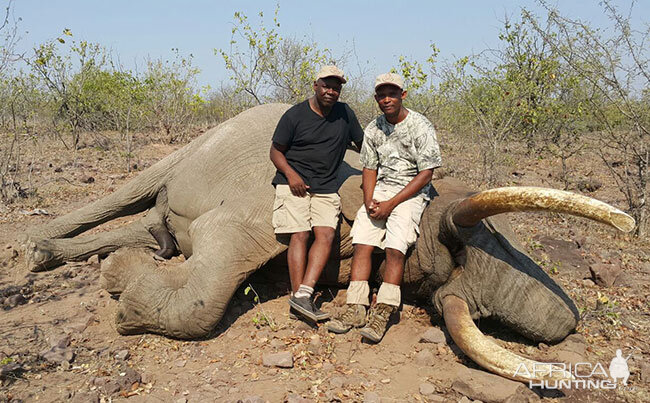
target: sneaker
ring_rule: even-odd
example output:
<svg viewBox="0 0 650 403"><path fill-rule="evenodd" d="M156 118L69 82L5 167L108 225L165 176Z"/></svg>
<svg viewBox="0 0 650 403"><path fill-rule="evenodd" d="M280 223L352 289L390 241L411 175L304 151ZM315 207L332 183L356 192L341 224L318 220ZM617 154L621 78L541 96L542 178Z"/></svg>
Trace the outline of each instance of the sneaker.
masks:
<svg viewBox="0 0 650 403"><path fill-rule="evenodd" d="M340 334L345 333L352 329L353 327L357 328L362 327L366 324L366 306L359 304L346 304L346 308L344 312L334 319L327 323L327 329L334 333Z"/></svg>
<svg viewBox="0 0 650 403"><path fill-rule="evenodd" d="M361 335L371 341L376 343L380 342L386 332L388 323L391 315L397 311L397 307L383 303L379 303L369 312L367 324L364 328L360 330Z"/></svg>
<svg viewBox="0 0 650 403"><path fill-rule="evenodd" d="M314 322L325 320L329 318L329 314L318 309L314 304L312 299L307 297L302 297L298 298L294 296L290 296L289 303L290 307L294 309L296 314L301 316Z"/></svg>

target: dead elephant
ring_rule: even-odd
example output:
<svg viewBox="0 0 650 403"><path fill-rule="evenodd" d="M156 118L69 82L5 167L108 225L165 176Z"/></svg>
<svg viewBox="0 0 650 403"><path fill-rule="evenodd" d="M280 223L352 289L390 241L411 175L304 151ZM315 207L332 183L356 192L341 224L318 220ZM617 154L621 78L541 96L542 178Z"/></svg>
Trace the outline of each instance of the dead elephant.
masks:
<svg viewBox="0 0 650 403"><path fill-rule="evenodd" d="M198 338L206 336L220 320L233 293L250 274L285 250L286 246L276 240L271 224L274 194L270 181L275 170L268 157L269 142L276 123L289 105L272 104L255 107L216 127L146 170L114 193L30 232L26 253L33 270L44 270L71 260L83 260L95 254L106 254L123 247L151 247L161 256L168 257L178 249L188 259L172 271L158 269L153 259L146 257L113 256L102 267L104 285L112 292L120 294L116 323L121 334L152 332L179 338ZM629 216L604 203L571 193L541 188L501 188L475 194L453 178L433 181L437 195L422 216L418 243L408 256L404 278L404 292L431 298L437 310L443 315L450 334L461 349L481 366L506 377L521 379L513 375L518 365L529 362L501 348L482 335L472 320L489 316L497 319L513 330L533 340L547 343L558 342L575 329L579 318L574 302L524 251L501 213L535 210L564 212L596 220L626 231L633 229L634 222ZM339 282L343 284L348 280L352 247L349 233L356 210L362 203L357 154L350 153L340 174L343 211L340 229ZM146 216L122 228L97 235L75 236L111 219L147 210ZM569 375L555 371L541 377L560 378Z"/></svg>

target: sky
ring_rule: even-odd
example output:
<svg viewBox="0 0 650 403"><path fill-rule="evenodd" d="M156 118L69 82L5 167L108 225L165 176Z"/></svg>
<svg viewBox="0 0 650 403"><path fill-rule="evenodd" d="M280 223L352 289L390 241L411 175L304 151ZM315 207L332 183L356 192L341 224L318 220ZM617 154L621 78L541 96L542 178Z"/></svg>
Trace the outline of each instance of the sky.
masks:
<svg viewBox="0 0 650 403"><path fill-rule="evenodd" d="M335 57L348 53L346 68L372 76L367 80L396 66L400 55L423 62L430 54L430 44L434 42L440 50L440 59L448 60L499 45L498 34L506 17L518 18L521 7L544 14L534 0L379 1L359 0L312 2L303 0L255 1L231 0L220 1L124 0L99 1L79 0L13 0L13 15L21 19L19 26L20 36L19 49L27 51L41 43L59 36L64 28L71 29L75 39L98 43L112 50L125 68L130 69L145 65L147 59L172 59L172 48L177 48L181 55L193 55L194 65L201 69L199 84L215 87L228 82L229 75L220 56L215 56L214 49L229 47L235 12L240 11L247 15L254 27L257 23L257 14L262 10L267 21L271 20L275 6L279 3L280 34L285 37L308 38L318 43L320 47L331 49ZM567 16L581 19L596 26L603 26L608 23L597 0L552 1ZM634 20L644 19L647 24L650 13L650 1L644 0L635 5ZM629 10L630 0L616 0L622 9Z"/></svg>

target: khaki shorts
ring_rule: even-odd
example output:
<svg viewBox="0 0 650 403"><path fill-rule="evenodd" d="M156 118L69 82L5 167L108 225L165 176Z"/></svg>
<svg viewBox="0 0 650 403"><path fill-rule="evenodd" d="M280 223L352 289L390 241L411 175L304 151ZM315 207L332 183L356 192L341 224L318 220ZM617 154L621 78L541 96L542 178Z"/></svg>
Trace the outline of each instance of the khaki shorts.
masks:
<svg viewBox="0 0 650 403"><path fill-rule="evenodd" d="M339 221L339 214L341 210L340 198L337 193L319 194L307 193L306 197L299 197L292 194L288 185L280 184L276 186L276 195L274 203L272 223L276 234L283 234L310 231L312 227L321 226L331 227L336 229Z"/></svg>
<svg viewBox="0 0 650 403"><path fill-rule="evenodd" d="M405 254L409 247L415 243L419 234L419 224L424 209L429 202L420 194L419 194L401 203L394 209L386 220L377 220L370 218L363 204L358 211L351 232L354 244L362 244L375 246L382 249L389 248L398 250ZM374 190L373 198L379 201L384 201L391 198L400 191L402 187L383 186L379 185Z"/></svg>

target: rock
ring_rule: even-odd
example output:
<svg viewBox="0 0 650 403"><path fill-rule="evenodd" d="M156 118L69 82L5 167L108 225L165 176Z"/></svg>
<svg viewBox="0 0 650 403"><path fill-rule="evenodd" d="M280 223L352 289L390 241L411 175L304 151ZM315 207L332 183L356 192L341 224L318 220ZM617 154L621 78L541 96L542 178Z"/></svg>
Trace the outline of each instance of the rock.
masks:
<svg viewBox="0 0 650 403"><path fill-rule="evenodd" d="M574 364L582 362L586 362L586 358L585 358L587 345L584 336L577 334L572 334L568 336L558 345L552 347L548 355L549 359L546 361L555 362L562 362Z"/></svg>
<svg viewBox="0 0 650 403"><path fill-rule="evenodd" d="M536 396L524 383L512 381L502 377L479 370L469 369L469 377L458 379L452 383L452 389L465 396L475 400L480 400L488 402L502 402L514 396Z"/></svg>
<svg viewBox="0 0 650 403"><path fill-rule="evenodd" d="M650 363L646 362L641 362L640 365L640 378L642 382L646 384L650 382Z"/></svg>
<svg viewBox="0 0 650 403"><path fill-rule="evenodd" d="M611 287L614 283L616 279L621 273L622 270L620 266L616 266L611 264L595 263L597 264L592 264L589 268L593 281L598 285L602 287Z"/></svg>
<svg viewBox="0 0 650 403"><path fill-rule="evenodd" d="M44 359L49 362L57 364L61 364L63 362L72 362L74 358L74 353L72 349L66 348L61 348L55 346L48 350L42 351L39 355Z"/></svg>
<svg viewBox="0 0 650 403"><path fill-rule="evenodd" d="M19 305L24 305L27 301L22 294L16 294L10 296L6 298L3 304L4 308L7 309L11 309Z"/></svg>
<svg viewBox="0 0 650 403"><path fill-rule="evenodd" d="M120 373L118 378L115 379L119 383L121 390L130 390L133 384L141 382L141 377L138 372L131 368L127 367L124 372Z"/></svg>
<svg viewBox="0 0 650 403"><path fill-rule="evenodd" d="M76 322L69 325L64 328L64 332L69 335L71 335L75 333L79 334L84 332L88 326L94 322L96 318L92 315L86 315Z"/></svg>
<svg viewBox="0 0 650 403"><path fill-rule="evenodd" d="M49 337L50 346L53 347L57 347L62 349L68 347L70 343L70 336L68 335L53 335Z"/></svg>
<svg viewBox="0 0 650 403"><path fill-rule="evenodd" d="M316 334L317 335L312 335L309 342L308 349L309 351L315 354L318 354L321 346L322 345L320 336Z"/></svg>
<svg viewBox="0 0 650 403"><path fill-rule="evenodd" d="M591 178L585 178L576 182L576 188L583 192L593 192L601 188L603 185L601 181Z"/></svg>
<svg viewBox="0 0 650 403"><path fill-rule="evenodd" d="M264 403L266 402L262 397L258 396L250 396L242 399L241 400L242 403Z"/></svg>
<svg viewBox="0 0 650 403"><path fill-rule="evenodd" d="M282 340L278 339L272 339L270 343L271 347L272 347L275 349L285 348L286 346L286 345Z"/></svg>
<svg viewBox="0 0 650 403"><path fill-rule="evenodd" d="M186 366L187 360L185 360L179 359L175 361L174 365L181 368Z"/></svg>
<svg viewBox="0 0 650 403"><path fill-rule="evenodd" d="M614 286L619 287L628 287L633 285L634 283L628 274L624 272L621 272L616 278L613 284Z"/></svg>
<svg viewBox="0 0 650 403"><path fill-rule="evenodd" d="M420 343L446 343L446 337L443 331L436 327L429 327L425 332L420 339Z"/></svg>
<svg viewBox="0 0 650 403"><path fill-rule="evenodd" d="M99 401L99 396L97 393L93 392L85 393L81 392L77 392L74 396L70 401L72 403L98 403Z"/></svg>
<svg viewBox="0 0 650 403"><path fill-rule="evenodd" d="M293 357L291 351L284 351L276 353L266 354L262 357L263 361L263 365L268 367L293 368Z"/></svg>
<svg viewBox="0 0 650 403"><path fill-rule="evenodd" d="M417 365L424 366L428 366L432 365L434 359L434 355L432 354L430 350L426 349L423 350L417 353L414 360Z"/></svg>
<svg viewBox="0 0 650 403"><path fill-rule="evenodd" d="M95 182L95 178L91 176L85 176L80 180L84 183L90 184Z"/></svg>
<svg viewBox="0 0 650 403"><path fill-rule="evenodd" d="M110 395L119 392L121 389L119 382L112 380L113 381L109 381L104 385L103 385L101 389L107 394Z"/></svg>
<svg viewBox="0 0 650 403"><path fill-rule="evenodd" d="M312 403L313 401L309 399L303 397L296 394L291 394L285 399L286 403Z"/></svg>
<svg viewBox="0 0 650 403"><path fill-rule="evenodd" d="M341 388L347 385L348 383L345 377L337 376L330 379L330 385L334 388Z"/></svg>
<svg viewBox="0 0 650 403"><path fill-rule="evenodd" d="M118 360L126 360L130 357L130 353L129 350L125 349L117 351L114 355L114 358Z"/></svg>
<svg viewBox="0 0 650 403"><path fill-rule="evenodd" d="M462 397L462 398L458 400L458 403L470 403L473 401L469 399L465 396Z"/></svg>
<svg viewBox="0 0 650 403"><path fill-rule="evenodd" d="M424 383L420 384L419 389L420 394L425 395L425 396L433 394L436 392L436 388L432 384L428 383Z"/></svg>
<svg viewBox="0 0 650 403"><path fill-rule="evenodd" d="M21 365L13 362L0 366L0 379L3 379L8 376L18 377L21 372L23 372L23 369Z"/></svg>
<svg viewBox="0 0 650 403"><path fill-rule="evenodd" d="M142 374L141 375L141 383L146 384L150 383L153 381L153 377L149 374L148 373L144 373Z"/></svg>
<svg viewBox="0 0 650 403"><path fill-rule="evenodd" d="M322 367L322 371L326 373L330 373L334 371L335 370L335 366L332 364L328 362L325 362Z"/></svg>
<svg viewBox="0 0 650 403"><path fill-rule="evenodd" d="M381 403L382 399L381 398L377 393L373 392L368 392L364 395L364 399L363 402L366 403Z"/></svg>
<svg viewBox="0 0 650 403"><path fill-rule="evenodd" d="M650 274L650 261L647 261L640 264L640 266L641 272L645 274Z"/></svg>

